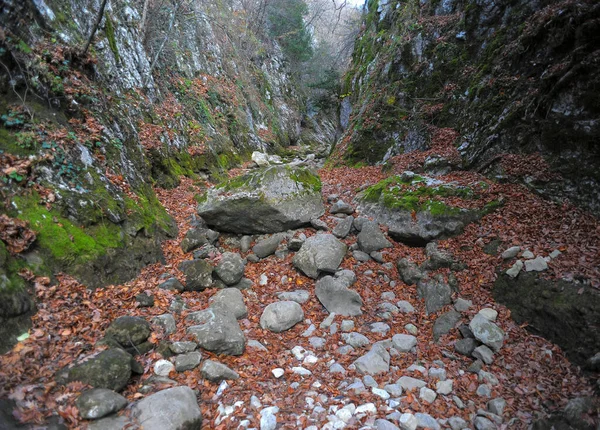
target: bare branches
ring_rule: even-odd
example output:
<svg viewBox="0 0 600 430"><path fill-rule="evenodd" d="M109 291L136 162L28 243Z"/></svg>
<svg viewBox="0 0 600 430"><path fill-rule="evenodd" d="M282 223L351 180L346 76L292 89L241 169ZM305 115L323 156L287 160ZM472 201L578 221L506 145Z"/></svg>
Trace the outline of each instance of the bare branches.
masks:
<svg viewBox="0 0 600 430"><path fill-rule="evenodd" d="M104 14L105 7L108 1L109 0L103 0L98 13L97 18L95 22L87 42L82 52L82 56L86 55L90 45L101 22Z"/></svg>

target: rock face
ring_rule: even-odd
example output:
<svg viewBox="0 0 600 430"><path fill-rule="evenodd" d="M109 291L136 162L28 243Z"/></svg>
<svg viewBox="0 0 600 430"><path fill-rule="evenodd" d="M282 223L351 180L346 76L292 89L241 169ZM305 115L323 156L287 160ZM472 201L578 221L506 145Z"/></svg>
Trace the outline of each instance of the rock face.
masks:
<svg viewBox="0 0 600 430"><path fill-rule="evenodd" d="M245 349L246 339L234 315L222 313L213 309L209 308L205 310L192 313L186 318L199 324L192 326L187 329L188 333L194 336L199 346L205 349L219 354L238 355L242 355Z"/></svg>
<svg viewBox="0 0 600 430"><path fill-rule="evenodd" d="M336 271L345 255L347 250L347 246L330 234L318 234L308 238L294 257L292 261L294 266L308 276L312 278L316 279L321 272L332 273Z"/></svg>
<svg viewBox="0 0 600 430"><path fill-rule="evenodd" d="M190 430L200 428L202 423L202 415L195 395L191 388L185 386L181 386L160 391L145 398L136 403L132 409L132 415L136 418L138 422L143 423L144 430Z"/></svg>
<svg viewBox="0 0 600 430"><path fill-rule="evenodd" d="M131 375L132 356L126 352L120 349L110 349L100 353L96 356L68 370L67 381L79 381L97 388L104 388L115 391L120 391L126 386Z"/></svg>
<svg viewBox="0 0 600 430"><path fill-rule="evenodd" d="M512 316L517 323L522 324L526 322L531 323L527 328L536 334L541 335L560 346L574 363L584 365L586 360L596 354L600 340L600 296L593 288L585 287L578 283L559 280L555 281L540 279L534 272L520 274L515 280L505 275L500 276L494 284L493 293L495 299L509 308Z"/></svg>
<svg viewBox="0 0 600 430"><path fill-rule="evenodd" d="M260 321L261 328L267 329L273 332L278 333L289 329L304 319L304 313L300 305L294 301L280 301L268 305L263 312Z"/></svg>
<svg viewBox="0 0 600 430"><path fill-rule="evenodd" d="M355 291L348 289L343 281L330 276L326 276L317 281L315 288L315 293L317 297L329 313L333 313L345 316L356 316L362 314L361 307L363 303L359 294Z"/></svg>
<svg viewBox="0 0 600 430"><path fill-rule="evenodd" d="M203 202L199 204L198 212L207 223L219 230L247 234L281 232L308 224L311 219L320 217L324 212L320 191L321 185L320 178L305 168L285 166L272 166L225 182L209 190Z"/></svg>

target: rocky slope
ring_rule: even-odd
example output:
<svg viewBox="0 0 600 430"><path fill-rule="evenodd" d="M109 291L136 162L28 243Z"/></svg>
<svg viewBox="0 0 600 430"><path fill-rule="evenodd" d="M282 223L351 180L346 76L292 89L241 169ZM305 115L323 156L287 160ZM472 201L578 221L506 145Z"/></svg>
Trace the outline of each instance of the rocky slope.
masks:
<svg viewBox="0 0 600 430"><path fill-rule="evenodd" d="M600 5L594 1L482 1L474 2L369 0L363 30L356 43L351 69L346 78L344 96L349 99L352 111L346 133L338 147L337 157L354 162L381 163L400 153L426 149L437 145L439 129L449 128L457 132L452 142L461 155L452 161L431 159L431 164L449 168L475 169L504 180L517 180L550 198L562 201L566 199L595 213L600 214L599 184L600 154L598 145L600 109L595 96L600 87L599 64Z"/></svg>
<svg viewBox="0 0 600 430"><path fill-rule="evenodd" d="M263 40L242 25L228 5L209 6L196 2L174 2L170 7L181 5L179 12L156 8L142 23L142 2L109 1L87 56L81 52L97 18L100 2L48 1L5 2L0 9L1 112L0 133L3 191L2 212L9 215L2 228L13 224L12 233L3 240L21 243L17 253L1 244L1 294L7 306L0 307L0 319L8 318L32 309L21 274L26 270L51 276L61 270L74 275L92 288L131 279L145 265L163 260L159 241L176 234L176 226L156 197L153 186L170 188L178 184L182 175L197 180L208 177L223 177L226 170L249 159L253 150L283 151L289 145L311 146L331 143L336 127L329 117L312 114L301 128L303 101L286 68L286 61L276 43ZM157 50L163 49L156 65Z"/></svg>

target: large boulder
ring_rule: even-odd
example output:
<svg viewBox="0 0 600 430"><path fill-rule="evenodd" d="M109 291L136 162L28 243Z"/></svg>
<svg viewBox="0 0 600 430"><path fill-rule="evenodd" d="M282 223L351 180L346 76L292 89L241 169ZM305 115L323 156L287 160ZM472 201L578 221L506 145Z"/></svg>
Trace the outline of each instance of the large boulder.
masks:
<svg viewBox="0 0 600 430"><path fill-rule="evenodd" d="M312 278L316 279L321 272L331 273L335 273L347 251L347 246L330 234L318 234L308 238L294 257L292 261L294 266L306 275Z"/></svg>
<svg viewBox="0 0 600 430"><path fill-rule="evenodd" d="M257 170L243 176L231 179L209 190L201 199L197 210L207 224L216 228L217 230L248 234L281 232L308 224L311 219L320 217L325 211L321 197L321 183L319 177L306 168L286 166L273 166Z"/></svg>
<svg viewBox="0 0 600 430"><path fill-rule="evenodd" d="M77 381L90 385L95 388L104 388L115 391L121 391L127 384L132 372L132 356L128 353L121 349L115 348L104 351L84 362L75 366L67 371L66 379L68 382Z"/></svg>
<svg viewBox="0 0 600 430"><path fill-rule="evenodd" d="M278 302L272 303L265 308L261 317L260 322L262 328L278 333L289 329L304 319L304 313L300 305L294 301L282 301Z"/></svg>
<svg viewBox="0 0 600 430"><path fill-rule="evenodd" d="M361 297L356 291L348 289L345 282L343 280L329 276L325 276L316 283L315 288L315 292L317 297L329 313L334 313L345 316L356 316L362 314L361 307L363 303Z"/></svg>
<svg viewBox="0 0 600 430"><path fill-rule="evenodd" d="M242 355L245 349L246 339L235 317L232 313L225 313L216 309L210 308L204 310L195 312L188 314L187 319L198 324L187 328L188 333L194 336L199 346L204 349L220 354L237 355Z"/></svg>
<svg viewBox="0 0 600 430"><path fill-rule="evenodd" d="M143 430L191 430L201 428L202 421L202 417L196 396L193 390L186 386L180 386L160 391L145 398L136 403L132 409L132 415L139 423L143 423Z"/></svg>
<svg viewBox="0 0 600 430"><path fill-rule="evenodd" d="M461 233L466 225L478 219L484 213L481 211L462 209L458 207L446 205L437 197L457 197L465 199L473 199L473 192L469 188L461 187L451 183L444 183L435 179L415 175L412 177L392 176L364 190L358 197L362 214L371 217L376 221L389 227L388 233L390 237L397 241L413 246L424 246L428 243L439 238L447 238Z"/></svg>

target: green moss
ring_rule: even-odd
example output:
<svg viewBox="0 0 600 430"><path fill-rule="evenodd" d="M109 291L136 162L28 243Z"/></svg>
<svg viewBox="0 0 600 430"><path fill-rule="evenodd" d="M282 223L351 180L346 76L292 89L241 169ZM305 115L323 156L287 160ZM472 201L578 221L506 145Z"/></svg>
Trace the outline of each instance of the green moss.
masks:
<svg viewBox="0 0 600 430"><path fill-rule="evenodd" d="M161 232L171 236L175 234L176 228L171 217L168 214L156 196L152 189L148 186L144 186L136 191L137 201L127 197L125 199L125 205L127 209L129 222L139 231L143 229L148 235L153 235L157 229Z"/></svg>
<svg viewBox="0 0 600 430"><path fill-rule="evenodd" d="M118 49L115 36L115 31L113 23L110 15L106 14L106 20L105 31L111 51L113 52L116 62L120 62L120 58Z"/></svg>
<svg viewBox="0 0 600 430"><path fill-rule="evenodd" d="M319 176L314 174L307 169L302 168L300 169L295 169L295 171L289 175L294 180L301 183L307 189L316 192L321 192L322 184Z"/></svg>
<svg viewBox="0 0 600 430"><path fill-rule="evenodd" d="M481 211L482 215L486 215L493 212L497 209L501 207L503 205L500 201L496 200L491 201L486 204L485 204Z"/></svg>
<svg viewBox="0 0 600 430"><path fill-rule="evenodd" d="M194 200L199 204L201 204L205 203L208 199L208 194L209 193L205 192L201 194L199 194L194 196Z"/></svg>

